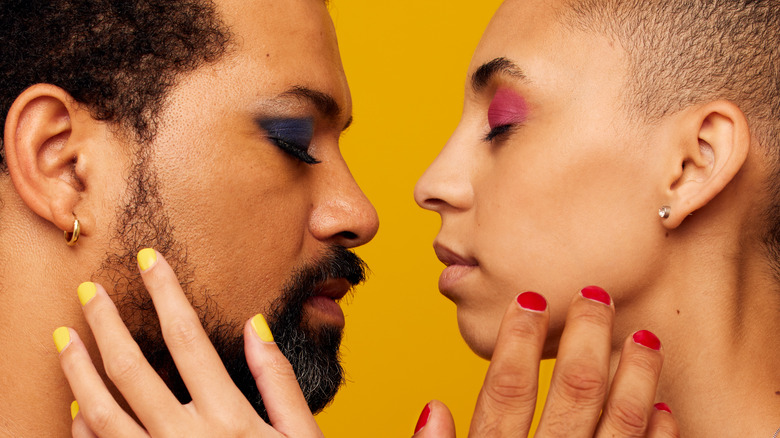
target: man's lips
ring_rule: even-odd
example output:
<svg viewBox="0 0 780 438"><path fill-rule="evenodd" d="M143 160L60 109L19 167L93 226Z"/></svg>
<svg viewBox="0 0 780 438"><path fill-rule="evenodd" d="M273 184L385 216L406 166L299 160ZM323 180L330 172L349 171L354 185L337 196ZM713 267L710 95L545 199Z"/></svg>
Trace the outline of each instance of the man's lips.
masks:
<svg viewBox="0 0 780 438"><path fill-rule="evenodd" d="M327 325L331 325L344 328L345 322L344 313L337 302L346 295L352 287L351 283L347 280L343 278L337 278L335 279L329 279L317 286L311 297L306 300L307 307L314 312L314 318L321 321Z"/></svg>
<svg viewBox="0 0 780 438"><path fill-rule="evenodd" d="M349 281L343 278L333 278L327 280L316 287L313 296L319 296L329 298L338 301L346 295L352 287Z"/></svg>

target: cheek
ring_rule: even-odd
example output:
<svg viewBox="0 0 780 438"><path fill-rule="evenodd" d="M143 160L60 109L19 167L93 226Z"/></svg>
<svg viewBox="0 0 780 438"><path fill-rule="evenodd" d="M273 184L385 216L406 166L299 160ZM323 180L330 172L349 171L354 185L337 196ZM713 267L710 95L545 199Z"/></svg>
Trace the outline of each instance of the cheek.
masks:
<svg viewBox="0 0 780 438"><path fill-rule="evenodd" d="M160 172L161 193L177 239L185 245L187 252L187 261L195 270L195 290L206 288L226 315L237 320L247 319L257 312L265 311L287 281L294 268L304 261L309 224L310 194L303 180L297 180L284 161L280 161L272 156L261 156L249 148L237 150L216 160L193 157L177 161Z"/></svg>
<svg viewBox="0 0 780 438"><path fill-rule="evenodd" d="M485 283L496 288L506 288L508 295L530 290L543 294L549 300L554 324L561 324L572 296L585 286L595 284L608 290L616 300L648 283L657 273L659 261L650 258L651 250L661 228L654 213L648 182L641 179L642 170L631 165L631 161L604 160L602 155L568 155L560 149L556 153L538 154L503 151L475 183L475 223L473 240L477 246Z"/></svg>

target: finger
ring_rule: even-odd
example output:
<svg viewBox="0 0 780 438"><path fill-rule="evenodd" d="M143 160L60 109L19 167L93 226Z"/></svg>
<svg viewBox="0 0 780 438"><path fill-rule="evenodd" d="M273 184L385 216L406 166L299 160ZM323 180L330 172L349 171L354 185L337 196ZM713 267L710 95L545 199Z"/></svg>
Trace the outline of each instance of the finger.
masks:
<svg viewBox="0 0 780 438"><path fill-rule="evenodd" d="M654 409L651 415L647 436L649 438L679 438L680 436L679 428L677 422L668 406L664 403L659 403L654 406Z"/></svg>
<svg viewBox="0 0 780 438"><path fill-rule="evenodd" d="M479 395L470 428L469 436L480 437L487 436L503 437L526 436L530 428L536 403L539 363L549 321L549 315L546 302L542 296L533 292L525 292L517 297L507 310L502 321L491 362L482 388Z"/></svg>
<svg viewBox="0 0 780 438"><path fill-rule="evenodd" d="M213 412L234 409L236 401L245 401L243 395L234 384L201 324L197 314L184 293L173 270L164 258L157 252L148 248L138 252L138 261L144 283L153 301L158 316L163 337L178 370L196 406L204 411Z"/></svg>
<svg viewBox="0 0 780 438"><path fill-rule="evenodd" d="M645 330L634 333L624 344L619 363L597 432L597 436L608 436L644 437L653 410L653 403L663 360L660 340L653 334Z"/></svg>
<svg viewBox="0 0 780 438"><path fill-rule="evenodd" d="M433 400L425 406L418 419L413 438L455 438L456 432L454 421L451 413L445 404L437 400Z"/></svg>
<svg viewBox="0 0 780 438"><path fill-rule="evenodd" d="M88 282L79 286L79 298L82 303L84 314L99 348L106 374L122 394L146 429L153 433L169 430L175 416L184 414L179 402L170 391L154 369L150 366L119 315L113 302L101 285ZM79 394L75 394L88 418L87 423L99 436L104 436L101 430L97 430L89 420L91 409L87 409L86 402Z"/></svg>
<svg viewBox="0 0 780 438"><path fill-rule="evenodd" d="M261 315L257 315L245 324L244 332L245 350L247 361L261 395L272 425L277 431L286 436L304 437L323 436L302 393L292 367L286 357L282 354L274 340L265 318Z"/></svg>
<svg viewBox="0 0 780 438"><path fill-rule="evenodd" d="M72 438L98 438L89 428L84 420L83 416L78 414L79 407L77 402L75 400L71 406L71 415L73 420L72 427Z"/></svg>
<svg viewBox="0 0 780 438"><path fill-rule="evenodd" d="M608 384L609 361L611 350L611 335L614 312L610 296L602 289L594 286L589 286L580 291L573 299L570 305L564 330L560 340L556 362L547 399L537 432L537 436L591 437L595 430L606 395Z"/></svg>
<svg viewBox="0 0 780 438"><path fill-rule="evenodd" d="M81 407L77 415L94 433L108 437L145 437L146 433L117 403L106 387L94 366L83 343L77 333L71 329L61 327L54 332L55 344L60 353L60 360L61 366L76 399L80 400L80 404L72 405L72 417L77 406Z"/></svg>

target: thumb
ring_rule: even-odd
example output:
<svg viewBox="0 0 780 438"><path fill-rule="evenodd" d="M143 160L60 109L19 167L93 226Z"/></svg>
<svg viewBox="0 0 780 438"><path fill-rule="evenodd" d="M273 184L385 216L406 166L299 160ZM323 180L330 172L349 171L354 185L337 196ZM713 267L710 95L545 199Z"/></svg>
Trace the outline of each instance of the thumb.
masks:
<svg viewBox="0 0 780 438"><path fill-rule="evenodd" d="M454 420L450 411L445 404L437 400L433 400L425 406L418 421L413 438L455 438L456 434Z"/></svg>

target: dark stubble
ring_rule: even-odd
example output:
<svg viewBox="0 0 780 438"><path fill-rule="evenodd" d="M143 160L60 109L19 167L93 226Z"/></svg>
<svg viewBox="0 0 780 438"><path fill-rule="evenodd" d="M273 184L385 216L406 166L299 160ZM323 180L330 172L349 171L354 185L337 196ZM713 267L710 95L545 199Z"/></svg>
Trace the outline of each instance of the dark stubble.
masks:
<svg viewBox="0 0 780 438"><path fill-rule="evenodd" d="M113 284L112 296L122 317L142 351L180 402L186 403L192 400L165 345L152 301L138 273L134 254L146 247L153 247L163 254L176 273L186 295L197 311L201 321L233 381L264 419L268 421L267 413L245 359L242 335L243 322L224 319L218 303L212 299L207 285L199 285L195 295L195 268L188 264L185 244L174 238L175 230L166 214L159 193L157 179L146 157L142 157L129 176L128 199L117 217L116 234L109 253L96 276ZM330 403L345 379L339 352L342 335L341 328L309 324L304 306L306 300L315 294L319 285L329 278L344 278L353 286L365 281L366 269L364 262L355 254L340 246L331 246L316 261L297 267L265 315L279 347L291 363L305 397L313 413L317 413Z"/></svg>

